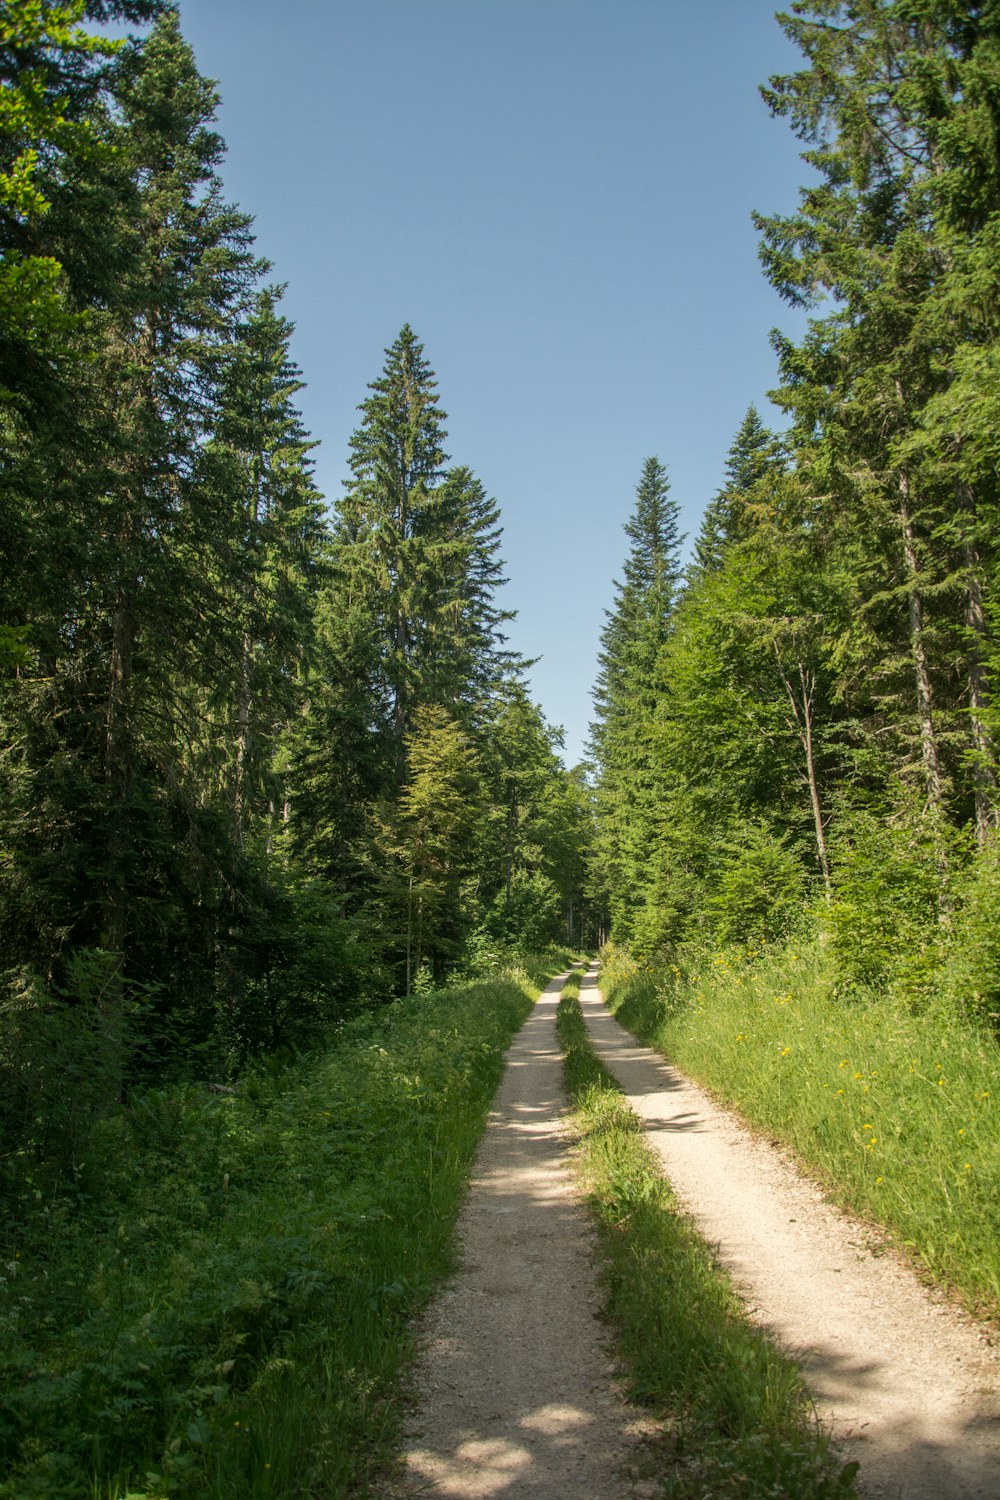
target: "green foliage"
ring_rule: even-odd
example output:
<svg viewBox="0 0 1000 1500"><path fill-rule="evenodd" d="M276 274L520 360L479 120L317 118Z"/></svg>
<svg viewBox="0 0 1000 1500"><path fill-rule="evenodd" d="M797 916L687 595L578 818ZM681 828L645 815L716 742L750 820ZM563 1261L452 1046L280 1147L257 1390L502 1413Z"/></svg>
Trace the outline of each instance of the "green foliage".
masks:
<svg viewBox="0 0 1000 1500"><path fill-rule="evenodd" d="M0 109L0 399L11 401L24 391L25 380L17 378L16 358L64 359L71 354L82 315L74 306L53 239L44 232L53 201L82 165L105 149L101 103L106 90L104 71L118 44L87 32L79 22L120 14L136 19L150 16L155 4L122 4L97 7L82 0L8 0L0 24L0 75L4 79Z"/></svg>
<svg viewBox="0 0 1000 1500"><path fill-rule="evenodd" d="M1000 928L997 918L1000 907L1000 850L995 834L955 881L956 906L940 981L940 989L952 1009L1000 1032Z"/></svg>
<svg viewBox="0 0 1000 1500"><path fill-rule="evenodd" d="M539 870L516 869L512 875L509 888L498 894L484 916L484 931L498 941L508 940L513 936L528 949L537 949L559 937L563 924L563 905L558 888L550 878Z"/></svg>
<svg viewBox="0 0 1000 1500"><path fill-rule="evenodd" d="M410 1320L452 1261L451 1233L472 1152L501 1072L504 1049L529 1008L525 982L499 981L414 998L345 1024L332 1048L290 1069L260 1067L247 1075L237 1092L219 1095L195 1086L139 1092L94 1130L70 1191L42 1192L25 1179L4 1224L0 1289L0 1495L15 1500L135 1493L159 1497L300 1497L361 1487L391 1446L402 1411L395 1381L411 1346Z"/></svg>
<svg viewBox="0 0 1000 1500"><path fill-rule="evenodd" d="M388 802L374 841L380 887L379 913L393 939L394 956L403 969L404 993L410 992L426 961L436 979L442 978L445 960L458 954L464 933L472 921L466 887L474 876L481 818L481 797L478 769L470 744L457 723L444 709L427 705L414 710L405 744L406 780L395 803Z"/></svg>
<svg viewBox="0 0 1000 1500"><path fill-rule="evenodd" d="M222 977L226 983L207 1028L206 1049L226 1076L237 1076L255 1057L318 1045L344 1017L388 999L391 990L379 951L361 938L357 923L344 915L342 900L325 882L306 879L277 865L260 883L253 906L235 933ZM198 1018L190 1017L187 1024L195 1032Z"/></svg>
<svg viewBox="0 0 1000 1500"><path fill-rule="evenodd" d="M83 1169L95 1125L117 1106L121 1077L127 1060L135 1054L144 1007L155 997L132 992L123 998L118 994L117 957L97 950L78 950L68 964L65 983L54 993L29 975L8 974L0 999L0 1195L19 1195L26 1178L51 1190L75 1186Z"/></svg>
<svg viewBox="0 0 1000 1500"><path fill-rule="evenodd" d="M940 1003L916 1011L908 999L849 1004L838 992L836 962L828 944L804 943L796 948L689 950L670 966L639 966L622 949L608 952L601 985L618 1020L766 1132L788 1143L842 1205L887 1229L894 1242L934 1276L955 1289L972 1309L995 1313L1000 1303L1000 1135L995 1128L997 1040L983 1024Z"/></svg>
<svg viewBox="0 0 1000 1500"><path fill-rule="evenodd" d="M582 1170L599 1228L609 1309L622 1346L631 1395L653 1409L666 1431L655 1461L665 1472L666 1492L683 1500L698 1500L707 1493L731 1500L827 1500L854 1495L855 1462L838 1468L817 1422L799 1371L749 1320L732 1285L679 1208L634 1115L589 1046L574 983L565 987L558 1014L559 1037L566 1056L565 1071L582 1145Z"/></svg>
<svg viewBox="0 0 1000 1500"><path fill-rule="evenodd" d="M805 878L801 862L788 847L785 839L774 835L765 827L758 825L748 829L744 837L733 841L730 854L720 866L716 891L707 901L711 924L720 945L760 945L782 939L800 920L805 891Z"/></svg>
<svg viewBox="0 0 1000 1500"><path fill-rule="evenodd" d="M562 734L550 727L520 684L512 683L493 700L479 728L486 818L479 857L479 896L483 929L497 942L537 946L560 941L584 943L592 938L593 913L584 891L593 824L592 795L584 767L566 771L558 757Z"/></svg>
<svg viewBox="0 0 1000 1500"><path fill-rule="evenodd" d="M823 917L840 983L849 988L903 991L907 981L918 983L940 960L941 925L939 915L942 874L942 843L937 828L911 803L903 802L895 819L855 813L837 846L838 877L835 898Z"/></svg>

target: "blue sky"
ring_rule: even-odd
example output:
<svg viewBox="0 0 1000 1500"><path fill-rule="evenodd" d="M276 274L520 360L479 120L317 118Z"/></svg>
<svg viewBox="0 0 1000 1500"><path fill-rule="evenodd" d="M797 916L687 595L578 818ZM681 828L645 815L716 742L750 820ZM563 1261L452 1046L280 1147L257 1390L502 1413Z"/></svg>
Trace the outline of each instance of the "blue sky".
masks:
<svg viewBox="0 0 1000 1500"><path fill-rule="evenodd" d="M301 398L306 423L316 440L318 483L331 502L340 492L356 410L401 325L411 323L438 378L453 462L470 465L502 507L508 583L503 604L518 611L511 644L538 661L532 689L550 721L564 727L570 765L584 753L600 629L627 546L623 532L644 458L655 453L665 464L689 535L721 480L726 451L749 403L777 422L765 396L776 377L767 331L800 327L759 272L750 211L789 211L806 172L786 123L771 120L757 90L770 74L798 67L798 56L760 0L281 0L180 0L182 23L202 72L220 81L227 193L256 218L258 245L288 288L284 309L297 325L293 350L308 385Z"/></svg>

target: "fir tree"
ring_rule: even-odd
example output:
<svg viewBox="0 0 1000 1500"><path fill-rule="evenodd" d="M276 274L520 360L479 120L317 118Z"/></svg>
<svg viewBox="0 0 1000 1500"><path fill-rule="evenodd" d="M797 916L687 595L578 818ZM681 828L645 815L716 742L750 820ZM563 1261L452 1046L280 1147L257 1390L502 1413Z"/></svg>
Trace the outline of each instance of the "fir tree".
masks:
<svg viewBox="0 0 1000 1500"><path fill-rule="evenodd" d="M337 542L343 591L363 601L379 651L379 687L396 746L396 775L401 778L405 764L402 746L409 728L411 710L422 699L422 668L431 654L427 637L435 622L429 616L438 578L447 571L454 542L444 531L440 490L446 459L442 446L445 434L434 378L413 330L407 324L387 352L382 375L369 387L372 393L362 404L363 421L351 439L353 479L338 507Z"/></svg>
<svg viewBox="0 0 1000 1500"><path fill-rule="evenodd" d="M89 319L90 357L77 389L80 410L67 448L22 444L17 469L41 501L40 475L59 505L34 514L27 535L42 588L57 564L60 576L31 599L33 668L11 685L6 712L19 753L13 766L8 825L19 877L7 893L8 962L32 961L51 973L75 947L100 945L117 967L109 998L128 981L170 983L179 994L209 990L217 938L211 919L228 847L190 754L191 683L213 660L206 592L222 527L198 494L196 477L215 406L215 369L259 268L249 252L249 219L221 202L217 170L223 143L210 127L216 101L214 89L199 76L174 14L167 11L144 42L126 49L115 64L114 209L105 227L106 244L119 272L113 298Z"/></svg>
<svg viewBox="0 0 1000 1500"><path fill-rule="evenodd" d="M361 408L364 420L352 439L352 480L338 506L336 526L337 574L334 585L374 646L369 691L393 743L393 774L399 784L406 768L402 749L412 712L421 704L460 705L467 722L474 721L476 707L519 663L505 648L502 627L511 615L497 607L494 595L503 581L498 508L468 468L446 470L444 416L439 407L436 382L414 333L407 325L387 352L384 369Z"/></svg>
<svg viewBox="0 0 1000 1500"><path fill-rule="evenodd" d="M766 481L780 473L784 465L780 441L761 421L756 408L750 405L727 455L724 484L707 507L694 550L695 570L714 570L720 566L727 546L747 535L753 524L754 507L767 503L761 492Z"/></svg>
<svg viewBox="0 0 1000 1500"><path fill-rule="evenodd" d="M670 498L666 471L658 459L649 457L644 464L634 511L624 527L631 545L602 636L595 699L598 715L592 734L598 773L597 805L598 848L607 865L612 895L612 928L620 937L628 934L646 863L641 849L655 811L656 791L651 750L655 733L657 660L667 637L681 576L679 555L682 542L676 505Z"/></svg>

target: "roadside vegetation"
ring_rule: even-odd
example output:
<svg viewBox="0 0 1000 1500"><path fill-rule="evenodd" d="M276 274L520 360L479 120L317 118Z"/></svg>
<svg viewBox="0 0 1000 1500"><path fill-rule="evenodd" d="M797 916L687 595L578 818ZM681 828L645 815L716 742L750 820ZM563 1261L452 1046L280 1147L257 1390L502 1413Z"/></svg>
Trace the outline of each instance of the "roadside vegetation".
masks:
<svg viewBox="0 0 1000 1500"><path fill-rule="evenodd" d="M826 945L813 941L799 945L677 953L675 962L640 963L617 947L606 951L601 986L618 1020L741 1113L751 1124L782 1138L845 1207L887 1228L894 1243L930 1274L955 1290L972 1311L994 1316L1000 1311L1000 1141L996 1113L1000 1057L993 1028L942 1000L917 1007L902 996L852 997L836 986L837 966Z"/></svg>
<svg viewBox="0 0 1000 1500"><path fill-rule="evenodd" d="M539 967L401 1000L345 1023L327 1049L292 1066L260 1065L227 1094L192 1085L134 1093L127 1106L96 1124L74 1174L56 1180L36 1171L8 1201L0 1262L0 1494L4 1500L152 1500L193 1495L205 1500L269 1500L360 1491L391 1449L399 1413L396 1380L410 1348L410 1321L451 1263L451 1234L469 1163L501 1071L503 1052L536 996Z"/></svg>
<svg viewBox="0 0 1000 1500"><path fill-rule="evenodd" d="M628 543L600 644L593 738L596 818L591 890L614 948L604 979L618 1018L765 1130L791 1144L845 1205L888 1228L895 1242L975 1309L996 1313L1000 1299L1000 1151L995 1112L1000 1003L1000 599L1000 489L997 484L996 403L987 380L1000 352L1000 175L996 13L951 2L930 9L901 0L801 0L777 18L793 49L789 71L771 77L761 95L801 143L811 176L788 213L755 215L762 269L781 298L810 315L794 338L776 333L778 432L749 405L687 555L664 464L647 459L625 529Z"/></svg>
<svg viewBox="0 0 1000 1500"><path fill-rule="evenodd" d="M657 1474L674 1500L699 1500L708 1493L720 1500L826 1500L853 1495L857 1463L841 1466L833 1459L798 1370L748 1319L728 1278L681 1212L643 1135L642 1125L589 1045L578 1000L579 980L575 977L565 986L558 1013L558 1033L566 1056L565 1073L581 1143L580 1163L599 1230L609 1311L625 1358L630 1396L653 1410L663 1425L663 1440L655 1459Z"/></svg>

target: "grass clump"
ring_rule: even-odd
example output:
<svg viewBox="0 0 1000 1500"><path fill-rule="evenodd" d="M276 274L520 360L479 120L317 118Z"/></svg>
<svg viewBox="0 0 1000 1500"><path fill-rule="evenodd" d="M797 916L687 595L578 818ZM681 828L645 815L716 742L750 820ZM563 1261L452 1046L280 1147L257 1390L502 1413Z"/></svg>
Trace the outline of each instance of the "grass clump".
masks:
<svg viewBox="0 0 1000 1500"><path fill-rule="evenodd" d="M410 1321L452 1261L452 1229L474 1147L502 1070L503 1052L532 1005L530 984L510 977L402 1000L346 1024L324 1055L246 1077L235 1095L219 1095L193 1086L141 1094L94 1131L87 1160L71 1187L52 1192L26 1182L21 1197L6 1204L0 1259L0 1494L3 1500L150 1500L194 1496L202 1500L272 1500L362 1492L397 1435L397 1376L410 1348Z"/></svg>
<svg viewBox="0 0 1000 1500"><path fill-rule="evenodd" d="M678 1500L766 1500L826 1500L853 1495L857 1464L837 1465L819 1426L799 1372L747 1318L727 1276L716 1265L707 1247L681 1214L633 1111L590 1047L577 998L578 980L566 985L558 1012L559 1037L565 1054L565 1074L582 1143L582 1166L599 1229L610 1315L618 1331L633 1398L651 1407L664 1422L663 1493Z"/></svg>
<svg viewBox="0 0 1000 1500"><path fill-rule="evenodd" d="M836 991L833 961L819 943L792 948L708 953L673 965L639 965L620 949L609 953L601 984L612 1010L624 1025L741 1112L746 1119L789 1143L845 1207L888 1228L895 1242L932 1276L957 1291L971 1310L995 1316L1000 1308L1000 1136L996 1121L997 1039L985 1024L944 1005L917 1010L900 998L851 999Z"/></svg>

